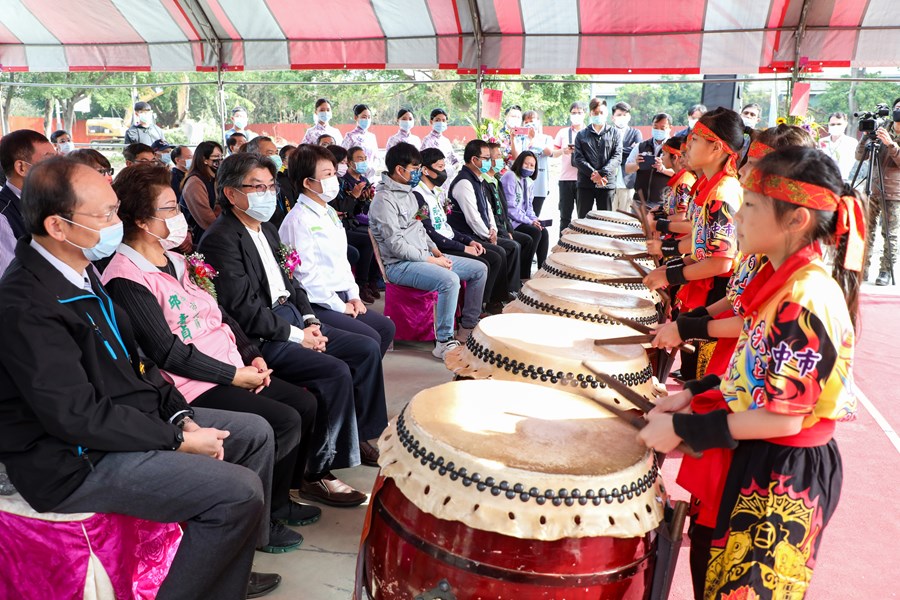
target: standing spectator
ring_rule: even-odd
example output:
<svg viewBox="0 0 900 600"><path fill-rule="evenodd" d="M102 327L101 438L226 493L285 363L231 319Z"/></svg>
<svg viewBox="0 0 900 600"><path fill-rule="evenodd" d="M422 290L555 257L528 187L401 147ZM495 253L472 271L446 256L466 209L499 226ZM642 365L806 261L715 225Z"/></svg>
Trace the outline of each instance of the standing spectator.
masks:
<svg viewBox="0 0 900 600"><path fill-rule="evenodd" d="M27 234L24 220L21 199L25 178L32 167L45 159L58 155L56 149L44 135L33 131L24 129L12 132L0 138L0 166L6 176L6 182L0 193L0 215L4 215L16 239Z"/></svg>
<svg viewBox="0 0 900 600"><path fill-rule="evenodd" d="M522 126L523 119L522 108L518 105L511 105L506 110L504 124L498 133L498 137L500 141L501 147L504 157L509 157L512 153L512 140L515 135L514 130Z"/></svg>
<svg viewBox="0 0 900 600"><path fill-rule="evenodd" d="M450 139L446 138L443 133L448 128L448 116L446 111L442 108L435 108L430 114L430 122L432 130L422 141L420 151L429 148L438 148L444 155L447 168L448 178L452 180L459 171L462 166L458 158L453 149L453 145Z"/></svg>
<svg viewBox="0 0 900 600"><path fill-rule="evenodd" d="M215 178L223 159L222 147L217 143L210 141L204 141L197 146L191 166L184 179L182 186L182 204L187 210L193 221L192 230L193 239L198 242L206 229L214 222L221 210L216 201Z"/></svg>
<svg viewBox="0 0 900 600"><path fill-rule="evenodd" d="M66 155L73 151L75 148L70 135L66 130L57 130L51 134L50 139L51 143L53 143L56 148L58 153L62 155Z"/></svg>
<svg viewBox="0 0 900 600"><path fill-rule="evenodd" d="M140 143L150 146L157 140L161 139L163 135L161 131L154 123L154 115L150 104L146 102L137 102L134 106L134 114L136 121L126 132L124 138L124 143L129 144Z"/></svg>
<svg viewBox="0 0 900 600"><path fill-rule="evenodd" d="M330 144L340 144L343 140L340 131L336 128L329 125L333 113L330 101L325 98L319 98L316 102L314 108L316 120L315 124L306 131L301 144L307 144L330 145L321 143L322 137L326 135L332 137Z"/></svg>
<svg viewBox="0 0 900 600"><path fill-rule="evenodd" d="M171 186L175 193L178 199L181 195L181 185L192 164L193 152L188 146L176 146L171 153L173 164L171 171Z"/></svg>
<svg viewBox="0 0 900 600"><path fill-rule="evenodd" d="M745 132L744 143L741 154L742 161L747 154L751 140L751 131L755 129L760 120L762 110L760 105L756 103L750 103L743 106L741 110L741 117L746 130Z"/></svg>
<svg viewBox="0 0 900 600"><path fill-rule="evenodd" d="M466 329L475 328L480 317L487 275L487 267L477 260L460 257L446 258L428 235L418 216L419 207L413 192L421 178L421 156L414 146L399 142L386 155L387 172L382 175L382 185L378 187L370 212L370 226L380 252L388 279L394 283L427 291L437 291L438 295L435 318L436 342L432 355L442 361L448 351L460 345L454 337L454 321L461 281L467 282L460 326Z"/></svg>
<svg viewBox="0 0 900 600"><path fill-rule="evenodd" d="M526 151L519 154L512 166L501 178L501 184L507 203L509 218L516 231L529 235L532 240L532 251L523 257L521 277L526 279L531 277L531 267L533 256L537 254L537 267L541 268L546 257L549 243L547 231L540 222L532 205L538 176L536 171L538 160L534 153Z"/></svg>
<svg viewBox="0 0 900 600"><path fill-rule="evenodd" d="M878 156L881 168L882 178L872 177L872 195L869 205L867 247L872 249L875 241L876 225L880 218L883 241L880 267L880 271L875 283L880 286L890 285L893 264L897 259L897 233L900 228L900 121L897 117L900 106L900 97L893 102L894 121L888 129L880 128L876 131L876 138L883 145ZM869 139L864 136L857 145L856 160L863 161L869 158L869 153L865 147ZM866 274L867 279L872 254L871 250L867 254ZM887 215L882 214L882 200L888 211Z"/></svg>
<svg viewBox="0 0 900 600"><path fill-rule="evenodd" d="M375 173L375 165L378 149L378 143L375 135L369 131L372 113L368 106L364 104L358 104L353 107L354 119L356 122L356 127L347 134L341 143L342 147L349 149L356 146L363 148L366 157L367 169L363 174L370 178L374 177Z"/></svg>
<svg viewBox="0 0 900 600"><path fill-rule="evenodd" d="M125 160L126 166L132 166L135 164L145 164L157 163L161 164L151 146L140 143L134 143L125 147L122 152Z"/></svg>
<svg viewBox="0 0 900 600"><path fill-rule="evenodd" d="M234 133L226 137L226 142L228 153L228 155L236 154L240 151L244 144L246 144L248 140L246 135L242 133Z"/></svg>
<svg viewBox="0 0 900 600"><path fill-rule="evenodd" d="M828 129L829 135L820 139L820 149L837 163L844 181L850 182L854 175L853 171L857 142L855 138L845 135L848 123L847 114L840 112L834 112L829 117Z"/></svg>
<svg viewBox="0 0 900 600"><path fill-rule="evenodd" d="M602 210L611 210L615 187L615 179L622 160L622 142L617 128L607 126L607 106L605 101L595 97L589 102L590 126L579 132L575 139L574 162L578 170L577 211L578 218L584 218L594 206Z"/></svg>
<svg viewBox="0 0 900 600"><path fill-rule="evenodd" d="M556 149L562 151L562 157L559 181L559 193L560 233L570 225L575 204L578 172L574 164L574 140L578 133L582 129L587 108L585 103L578 101L571 104L570 109L570 127L560 129L556 136L554 145Z"/></svg>
<svg viewBox="0 0 900 600"><path fill-rule="evenodd" d="M660 206L663 201L663 195L669 179L675 172L666 168L662 161L663 144L670 137L671 129L671 117L665 113L659 113L653 117L651 130L652 138L642 142L633 148L625 164L625 172L631 174L636 174L635 183L635 194L641 193L644 200L644 208L651 210Z"/></svg>
<svg viewBox="0 0 900 600"><path fill-rule="evenodd" d="M706 106L702 104L695 104L690 107L687 112L687 128L680 131L674 135L687 139L691 132L694 126L699 120L708 110Z"/></svg>
<svg viewBox="0 0 900 600"><path fill-rule="evenodd" d="M515 138L523 143L521 148L515 148L511 159L515 162L520 151L528 150L535 155L537 161L536 174L533 191L533 210L536 215L540 215L541 209L550 189L549 158L561 156L563 151L554 149L553 138L543 133L541 121L536 111L530 110L523 114L523 126L530 131L526 138Z"/></svg>
<svg viewBox="0 0 900 600"><path fill-rule="evenodd" d="M231 116L233 127L225 132L226 139L227 138L237 133L241 134L249 141L255 138L258 135L247 128L249 120L247 110L240 106L236 106L232 111Z"/></svg>
<svg viewBox="0 0 900 600"><path fill-rule="evenodd" d="M641 130L630 126L631 112L631 106L625 102L619 102L613 106L612 116L614 126L618 128L621 137L623 141L623 158L629 157L633 149L643 141ZM619 210L630 211L635 187L636 174L627 172L624 161L616 176L616 190L613 205L614 209Z"/></svg>
<svg viewBox="0 0 900 600"><path fill-rule="evenodd" d="M399 131L388 139L386 146L386 150L401 142L409 143L418 148L421 146L421 139L410 132L415 124L415 119L413 113L409 109L401 108L398 113L397 119Z"/></svg>

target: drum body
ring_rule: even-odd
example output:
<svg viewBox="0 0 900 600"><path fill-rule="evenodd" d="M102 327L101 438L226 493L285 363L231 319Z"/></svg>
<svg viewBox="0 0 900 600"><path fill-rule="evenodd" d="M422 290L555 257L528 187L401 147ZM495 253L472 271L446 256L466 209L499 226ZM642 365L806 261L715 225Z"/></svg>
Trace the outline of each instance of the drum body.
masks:
<svg viewBox="0 0 900 600"><path fill-rule="evenodd" d="M662 517L665 494L655 456L636 441L633 429L588 399L527 384L463 380L424 390L391 422L379 441L382 485L376 484L362 549L364 586L374 599L453 598L459 600L481 598L647 599L655 564L655 529Z"/></svg>
<svg viewBox="0 0 900 600"><path fill-rule="evenodd" d="M586 218L584 219L575 219L569 224L568 228L562 232L563 235L570 234L586 234L633 241L645 241L646 237L640 228L631 225L609 221Z"/></svg>
<svg viewBox="0 0 900 600"><path fill-rule="evenodd" d="M535 273L534 278L555 278L570 279L596 283L613 288L619 293L627 293L651 300L655 303L659 303L661 299L657 293L649 291L638 279L642 279L643 275L626 261L604 256L591 255L574 252L558 252L548 255L542 267ZM636 280L631 282L621 281L626 279Z"/></svg>
<svg viewBox="0 0 900 600"><path fill-rule="evenodd" d="M565 234L559 240L557 245L553 247L552 252L570 252L611 257L634 255L639 255L647 252L647 243L609 238L601 236L588 234ZM650 268L654 266L653 262L648 258L638 259L639 263Z"/></svg>
<svg viewBox="0 0 900 600"><path fill-rule="evenodd" d="M624 224L628 225L639 230L643 229L642 228L640 221L637 217L631 216L618 211L608 210L590 210L586 216L589 219L605 221Z"/></svg>

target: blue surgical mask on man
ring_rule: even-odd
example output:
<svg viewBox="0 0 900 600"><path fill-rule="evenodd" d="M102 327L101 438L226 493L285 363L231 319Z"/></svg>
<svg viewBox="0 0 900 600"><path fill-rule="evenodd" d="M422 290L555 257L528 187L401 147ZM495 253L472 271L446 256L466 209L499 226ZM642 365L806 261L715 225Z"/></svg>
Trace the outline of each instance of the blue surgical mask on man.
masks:
<svg viewBox="0 0 900 600"><path fill-rule="evenodd" d="M590 115L590 125L600 125L604 124L606 119L604 115Z"/></svg>
<svg viewBox="0 0 900 600"><path fill-rule="evenodd" d="M662 142L669 138L667 130L654 128L651 131L652 137L654 141Z"/></svg>
<svg viewBox="0 0 900 600"><path fill-rule="evenodd" d="M354 168L358 174L366 174L368 170L368 166L367 161L360 161L354 163Z"/></svg>
<svg viewBox="0 0 900 600"><path fill-rule="evenodd" d="M78 223L63 217L59 217L68 222L82 228L97 232L100 236L98 241L93 247L83 247L73 243L67 239L66 242L82 250L83 254L88 261L97 261L108 257L115 253L123 238L123 226L121 222L99 230Z"/></svg>
<svg viewBox="0 0 900 600"><path fill-rule="evenodd" d="M281 171L283 166L283 162L280 156L276 154L267 157L274 163L276 168L276 172Z"/></svg>

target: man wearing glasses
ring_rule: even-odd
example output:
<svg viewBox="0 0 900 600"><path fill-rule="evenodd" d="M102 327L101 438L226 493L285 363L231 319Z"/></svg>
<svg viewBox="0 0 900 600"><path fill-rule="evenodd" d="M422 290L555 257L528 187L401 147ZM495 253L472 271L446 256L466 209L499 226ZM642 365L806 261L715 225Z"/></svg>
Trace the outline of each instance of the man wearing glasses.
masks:
<svg viewBox="0 0 900 600"><path fill-rule="evenodd" d="M0 140L0 167L6 175L7 181L0 193L0 214L4 217L15 238L20 238L26 234L25 223L23 217L21 201L22 192L26 176L32 167L46 159L57 155L57 151L53 144L42 134L29 130L19 130L9 133Z"/></svg>
<svg viewBox="0 0 900 600"><path fill-rule="evenodd" d="M751 103L744 106L741 111L741 118L745 127L749 127L751 129L756 129L761 117L761 106L756 103ZM745 135L744 145L743 146L741 156L745 156L749 148L751 140L749 135Z"/></svg>
<svg viewBox="0 0 900 600"><path fill-rule="evenodd" d="M123 155L127 166L132 166L136 164L162 164L157 157L153 149L148 145L141 143L134 143L127 146L123 149Z"/></svg>

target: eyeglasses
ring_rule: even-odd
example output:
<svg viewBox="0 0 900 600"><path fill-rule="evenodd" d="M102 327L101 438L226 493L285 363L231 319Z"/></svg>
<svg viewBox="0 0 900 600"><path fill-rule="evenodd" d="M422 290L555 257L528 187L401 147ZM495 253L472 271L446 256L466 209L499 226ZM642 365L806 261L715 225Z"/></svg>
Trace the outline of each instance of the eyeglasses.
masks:
<svg viewBox="0 0 900 600"><path fill-rule="evenodd" d="M751 118L755 118L759 116L757 113L750 111L743 111L741 115L749 117Z"/></svg>
<svg viewBox="0 0 900 600"><path fill-rule="evenodd" d="M167 207L155 208L154 210L157 212L163 212L170 211L175 213L173 214L178 214L182 211L181 210L180 206L176 205L175 206Z"/></svg>
<svg viewBox="0 0 900 600"><path fill-rule="evenodd" d="M223 161L223 157L212 157L209 159L211 163L218 165Z"/></svg>
<svg viewBox="0 0 900 600"><path fill-rule="evenodd" d="M156 166L164 164L161 162L163 161L153 158L155 159L136 159L134 162L138 164L148 164Z"/></svg>
<svg viewBox="0 0 900 600"><path fill-rule="evenodd" d="M116 215L120 205L118 202L113 209L107 213L95 214L91 213L77 212L72 212L72 215L76 215L87 216L100 220L102 220L108 223L112 221L113 217Z"/></svg>
<svg viewBox="0 0 900 600"><path fill-rule="evenodd" d="M113 176L115 172L115 168L107 168L109 169L101 168L97 168L96 171L100 174L106 176Z"/></svg>
<svg viewBox="0 0 900 600"><path fill-rule="evenodd" d="M254 189L257 193L264 193L268 191L278 193L281 187L276 183L268 185L264 184L242 184L241 187L244 188L250 188Z"/></svg>

